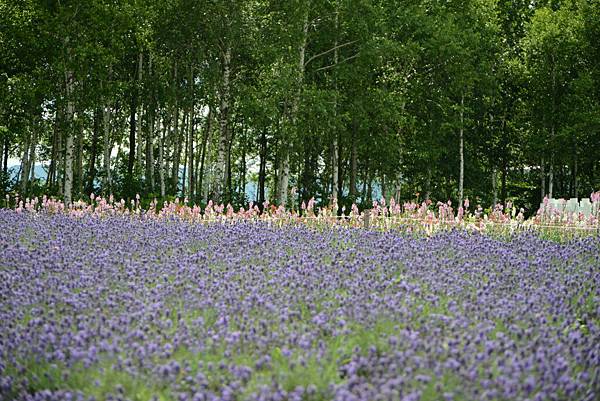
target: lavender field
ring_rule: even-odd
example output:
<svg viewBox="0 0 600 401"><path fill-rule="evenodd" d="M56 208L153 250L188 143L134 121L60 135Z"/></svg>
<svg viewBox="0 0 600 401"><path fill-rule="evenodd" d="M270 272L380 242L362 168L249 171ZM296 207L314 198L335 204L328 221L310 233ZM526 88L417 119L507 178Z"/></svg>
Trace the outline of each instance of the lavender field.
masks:
<svg viewBox="0 0 600 401"><path fill-rule="evenodd" d="M0 399L5 400L549 400L597 400L600 395L600 238L593 235L563 244L541 239L530 233L520 234L507 241L462 231L447 231L421 238L389 231L379 232L340 227L319 230L300 225L277 228L263 222L199 224L176 219L159 220L125 216L104 217L39 214L0 210Z"/></svg>

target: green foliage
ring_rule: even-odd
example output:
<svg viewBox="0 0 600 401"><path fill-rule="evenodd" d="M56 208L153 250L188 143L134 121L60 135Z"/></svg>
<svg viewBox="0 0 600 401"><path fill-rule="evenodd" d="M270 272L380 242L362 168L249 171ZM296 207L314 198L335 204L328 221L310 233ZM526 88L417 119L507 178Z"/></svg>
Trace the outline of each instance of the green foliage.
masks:
<svg viewBox="0 0 600 401"><path fill-rule="evenodd" d="M124 1L0 1L0 114L2 161L30 156L52 171L50 182L25 183L23 196L41 192L61 196L65 175L67 133L74 132L73 166L76 197L93 188L96 193L132 199L138 192L143 199L184 197L203 205L210 199L244 207L250 200L243 185L264 165L261 178L273 203L279 199L277 183L284 173L280 165L289 153L289 183L295 190L294 205L316 196L318 204L327 204L335 191L342 206L357 201L367 208L374 194L413 199L416 193L438 200L459 199L459 131L464 133L464 194L485 205L510 199L534 211L544 184L548 193L550 165L554 175L554 197L585 196L600 185L598 154L600 150L600 5L598 0L532 3L527 1L483 0L424 1L308 0L285 2L270 0L235 1L181 0L138 2ZM184 164L188 181L191 162L196 187L182 182ZM214 173L220 162L225 173L220 178ZM106 171L104 153L109 153L110 174ZM67 93L67 75L72 76L71 93ZM193 156L187 154L191 137ZM1 188L9 188L5 176Z"/></svg>

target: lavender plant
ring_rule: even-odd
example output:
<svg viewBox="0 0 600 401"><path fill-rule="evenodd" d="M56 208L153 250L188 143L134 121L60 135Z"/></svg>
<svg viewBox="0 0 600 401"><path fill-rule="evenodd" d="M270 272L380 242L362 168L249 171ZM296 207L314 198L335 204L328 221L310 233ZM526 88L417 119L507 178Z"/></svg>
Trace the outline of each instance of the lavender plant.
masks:
<svg viewBox="0 0 600 401"><path fill-rule="evenodd" d="M304 225L277 226L264 221L247 219L230 224L203 224L171 216L159 219L115 213L100 216L0 211L0 399L5 400L557 400L595 400L600 393L600 238L591 235L564 244L545 240L531 232L515 235L507 241L459 230L441 231L429 237L415 237L393 231L367 231L343 225L317 230Z"/></svg>

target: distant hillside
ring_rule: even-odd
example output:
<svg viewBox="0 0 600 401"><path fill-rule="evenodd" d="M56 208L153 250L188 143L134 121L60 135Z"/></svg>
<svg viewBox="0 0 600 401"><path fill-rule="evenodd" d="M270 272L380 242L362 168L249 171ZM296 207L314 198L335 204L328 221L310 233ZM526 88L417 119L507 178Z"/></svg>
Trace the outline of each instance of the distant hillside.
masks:
<svg viewBox="0 0 600 401"><path fill-rule="evenodd" d="M246 198L250 201L256 201L258 187L256 182L246 182L245 192ZM47 177L47 172L45 167L41 164L35 164L35 178L45 182ZM10 179L12 182L16 182L20 173L20 165L13 165L8 168ZM373 183L373 199L381 199L381 186L377 183ZM183 176L183 169L180 169L180 180ZM99 180L96 180L95 184L98 185L100 184ZM269 191L267 190L266 196L269 197Z"/></svg>
<svg viewBox="0 0 600 401"><path fill-rule="evenodd" d="M47 172L44 167L40 164L36 164L34 168L35 174L35 178L37 179L41 179L44 183L46 180L47 176ZM20 166L18 165L13 165L8 168L9 174L9 176L12 181L16 181L20 172Z"/></svg>

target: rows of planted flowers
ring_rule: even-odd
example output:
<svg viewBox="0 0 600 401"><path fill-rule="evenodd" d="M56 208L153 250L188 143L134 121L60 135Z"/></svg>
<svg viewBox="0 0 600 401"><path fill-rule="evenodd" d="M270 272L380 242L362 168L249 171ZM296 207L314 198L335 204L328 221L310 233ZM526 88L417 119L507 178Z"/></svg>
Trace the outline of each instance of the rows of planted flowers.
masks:
<svg viewBox="0 0 600 401"><path fill-rule="evenodd" d="M302 225L277 226L260 221L239 221L235 224L199 224L174 217L159 219L115 215L28 213L0 209L0 400L405 400L595 400L600 395L600 239L593 235L567 243L545 241L529 232L504 242L476 233L445 231L422 239L392 231L368 231L341 226L321 230Z"/></svg>
<svg viewBox="0 0 600 401"><path fill-rule="evenodd" d="M467 198L462 205L453 205L451 201L433 203L427 200L421 202L411 201L400 203L391 198L387 201L383 198L373 202L371 207L362 211L354 203L347 211L345 207L339 208L335 198L330 205L317 207L313 198L296 210L271 204L267 201L261 205L250 202L247 208L242 207L236 210L231 205L217 204L209 201L205 208L190 204L186 199L160 203L153 201L146 208L142 207L138 196L129 203L122 199L118 201L111 196L107 198L90 196L90 202L78 201L67 206L59 200L45 197L41 198L14 199L6 198L5 207L14 204L17 213L63 213L74 217L93 216L97 217L116 216L142 216L146 219L164 220L173 218L202 223L250 221L263 221L281 226L288 224L303 224L313 227L343 226L348 227L367 227L373 229L394 229L421 235L431 235L439 231L456 228L495 235L534 230L545 236L560 240L600 233L600 191L591 194L587 212L569 212L564 199L557 201L554 206L547 197L535 215L526 220L524 209L518 209L510 202L504 205L496 204L493 208L484 210L481 205L472 206Z"/></svg>

